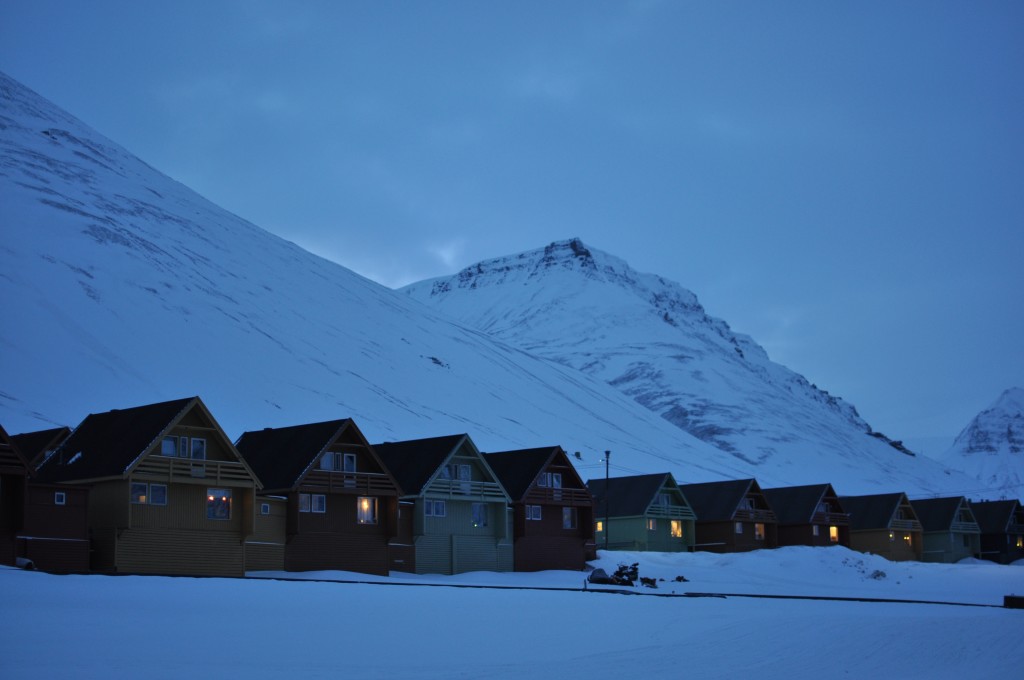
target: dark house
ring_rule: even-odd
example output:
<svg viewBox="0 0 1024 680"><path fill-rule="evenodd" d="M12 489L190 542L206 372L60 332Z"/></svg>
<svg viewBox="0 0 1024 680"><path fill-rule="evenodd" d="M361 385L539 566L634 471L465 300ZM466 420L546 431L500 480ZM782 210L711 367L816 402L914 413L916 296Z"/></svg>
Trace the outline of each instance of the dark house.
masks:
<svg viewBox="0 0 1024 680"><path fill-rule="evenodd" d="M24 520L27 482L29 467L21 453L12 443L5 430L0 427L0 564L14 565L17 557L16 538L24 526Z"/></svg>
<svg viewBox="0 0 1024 680"><path fill-rule="evenodd" d="M777 519L772 507L755 479L747 479L682 485L681 489L697 514L695 549L716 552L737 552L777 547Z"/></svg>
<svg viewBox="0 0 1024 680"><path fill-rule="evenodd" d="M39 481L89 489L88 520L92 550L91 569L100 572L243 576L245 540L253 531L253 507L259 482L198 396L183 399L89 415L39 467Z"/></svg>
<svg viewBox="0 0 1024 680"><path fill-rule="evenodd" d="M31 469L37 469L42 463L71 433L71 429L65 426L14 435L10 438L23 454Z"/></svg>
<svg viewBox="0 0 1024 680"><path fill-rule="evenodd" d="M973 502L971 507L980 529L980 557L1004 564L1008 564L1024 558L1024 508L1018 500Z"/></svg>
<svg viewBox="0 0 1024 680"><path fill-rule="evenodd" d="M256 530L247 542L247 570L283 568L290 571L343 570L385 575L389 572L388 543L397 533L397 485L351 418L320 423L245 432L234 445L263 483L263 492L257 499Z"/></svg>
<svg viewBox="0 0 1024 680"><path fill-rule="evenodd" d="M678 552L692 549L695 539L695 512L670 472L653 474L588 480L587 484L595 500L595 539L598 549Z"/></svg>
<svg viewBox="0 0 1024 680"><path fill-rule="evenodd" d="M846 547L850 545L849 525L850 520L830 483L772 488L763 490L770 506L776 515L778 523L777 533L779 546L801 545L814 546L840 545Z"/></svg>
<svg viewBox="0 0 1024 680"><path fill-rule="evenodd" d="M922 526L923 544L921 559L926 562L938 562L953 563L969 557L977 557L980 552L980 529L969 503L965 497L947 497L930 499L912 500L911 504Z"/></svg>
<svg viewBox="0 0 1024 680"><path fill-rule="evenodd" d="M510 497L513 511L514 567L516 571L583 570L587 559L595 558L594 535L593 499L562 447L550 447L483 454L485 459Z"/></svg>
<svg viewBox="0 0 1024 680"><path fill-rule="evenodd" d="M509 497L488 464L467 434L454 435L374 445L374 449L401 489L397 537L390 542L391 570L419 573L451 574L472 571L512 571L514 567L512 530L509 514Z"/></svg>
<svg viewBox="0 0 1024 680"><path fill-rule="evenodd" d="M922 552L922 527L912 505L903 492L894 493L839 497L844 507L850 513L851 527L850 547L854 550L880 555L894 561L920 560Z"/></svg>

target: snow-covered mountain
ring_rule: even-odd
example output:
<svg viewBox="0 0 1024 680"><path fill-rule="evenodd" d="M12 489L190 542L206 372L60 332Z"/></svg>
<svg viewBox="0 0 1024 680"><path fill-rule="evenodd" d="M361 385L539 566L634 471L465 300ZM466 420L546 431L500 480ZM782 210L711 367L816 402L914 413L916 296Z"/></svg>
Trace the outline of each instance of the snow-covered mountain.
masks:
<svg viewBox="0 0 1024 680"><path fill-rule="evenodd" d="M809 383L805 378L770 360L764 350L747 336L734 333L724 321L709 316L692 292L659 276L636 272L626 262L574 240L553 243L546 248L477 263L452 276L419 282L403 289L408 295L525 350L603 380L683 430L719 448L721 457L730 458L760 477L768 471L790 480L831 479L843 487L849 478L869 475L880 485L893 485L892 479L922 467L911 452L871 429L850 405Z"/></svg>
<svg viewBox="0 0 1024 680"><path fill-rule="evenodd" d="M682 482L755 475L768 485L830 480L845 493L900 488L912 493L960 487L964 480L933 463L904 455L879 442L868 454L768 456L736 446L732 454L694 437L597 377L462 325L396 291L389 290L272 235L208 202L13 80L0 74L0 287L4 323L0 329L0 421L10 433L79 421L88 413L199 394L232 437L250 429L352 416L372 441L469 432L484 451L558 444L583 453L582 476L603 473L599 452L612 450L613 472L671 472ZM697 301L664 299L666 329ZM735 339L736 360L755 352L753 342ZM731 345L725 325L709 322L709 332ZM848 416L848 410L822 396L823 407ZM540 290L522 289L518 295L548 295Z"/></svg>
<svg viewBox="0 0 1024 680"><path fill-rule="evenodd" d="M1008 498L1024 498L1024 389L1012 388L1003 392L991 406L980 413L962 430L952 445L940 458L941 462L955 469L961 470L977 478L988 488Z"/></svg>

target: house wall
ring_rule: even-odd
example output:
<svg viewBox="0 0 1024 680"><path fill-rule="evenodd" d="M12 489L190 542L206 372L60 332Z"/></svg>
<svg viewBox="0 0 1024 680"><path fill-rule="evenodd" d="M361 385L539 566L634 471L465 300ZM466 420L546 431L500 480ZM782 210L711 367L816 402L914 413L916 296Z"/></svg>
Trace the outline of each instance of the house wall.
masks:
<svg viewBox="0 0 1024 680"><path fill-rule="evenodd" d="M890 533L889 529L877 530L851 531L850 546L852 550L879 555L893 561L902 561L919 560L921 556L922 544L921 532L899 530L893 532L893 540L889 538ZM910 536L909 543L902 537Z"/></svg>
<svg viewBox="0 0 1024 680"><path fill-rule="evenodd" d="M252 535L247 538L245 552L245 571L283 571L285 567L285 554L287 503L285 499L256 496L255 505L254 529ZM269 514L262 514L261 509L262 504L268 505Z"/></svg>
<svg viewBox="0 0 1024 680"><path fill-rule="evenodd" d="M933 562L954 563L969 557L976 557L980 552L980 534L965 532L943 531L945 532L927 532L923 534L923 548L920 559L925 562Z"/></svg>
<svg viewBox="0 0 1024 680"><path fill-rule="evenodd" d="M518 503L513 506L514 566L515 571L539 571L555 569L577 570L584 569L589 550L593 550L593 508L589 506L571 506L548 504L542 504L541 520L526 520L526 506L536 503ZM564 507L575 507L577 514L576 529L563 529L563 511Z"/></svg>
<svg viewBox="0 0 1024 680"><path fill-rule="evenodd" d="M504 503L486 502L488 513L488 522L486 527L473 527L472 507L474 500L458 500L450 497L446 499L446 517L428 517L423 514L423 502L418 498L415 508L415 524L422 529L422 533L414 538L416 573L437 573L446 574L485 570L490 571L510 571L514 569L513 547L509 517Z"/></svg>
<svg viewBox="0 0 1024 680"><path fill-rule="evenodd" d="M348 494L326 494L326 513L298 512L297 494L292 494L288 503L289 511L295 513L295 533L288 536L285 552L285 569L290 571L341 570L386 575L390 569L389 544L395 524L393 518L397 508L397 500L393 497L377 497L377 524L359 524L357 520L357 504L359 496Z"/></svg>
<svg viewBox="0 0 1024 680"><path fill-rule="evenodd" d="M27 489L24 526L17 539L17 556L32 560L36 569L55 573L66 573L85 572L89 570L90 548L88 526L88 488L30 483ZM64 505L56 505L55 496L58 492L64 494Z"/></svg>
<svg viewBox="0 0 1024 680"><path fill-rule="evenodd" d="M613 517L608 519L608 529L607 544L609 550L635 550L642 551L675 552L692 550L697 537L695 521L686 519L679 519L683 525L683 538L672 538L670 530L670 518L660 517L653 518L657 526L653 532L647 528L647 517ZM600 550L605 548L605 532L595 532L595 547ZM599 517L595 520L605 522L604 518Z"/></svg>
<svg viewBox="0 0 1024 680"><path fill-rule="evenodd" d="M13 565L16 557L15 537L23 525L24 504L25 500L26 486L24 474L17 474L1 473L0 478L0 564Z"/></svg>
<svg viewBox="0 0 1024 680"><path fill-rule="evenodd" d="M839 539L837 543L833 543L830 538L828 524L802 524L798 525L781 525L777 526L778 546L803 545L821 547L826 547L834 545L849 547L849 527L845 525L837 525ZM814 536L813 529L814 525L818 527L818 535Z"/></svg>
<svg viewBox="0 0 1024 680"><path fill-rule="evenodd" d="M695 550L715 552L739 552L778 547L778 528L776 524L765 522L765 540L758 540L755 536L755 521L740 521L742 532L737 534L734 521L720 522L702 522L698 520L696 524L696 538Z"/></svg>
<svg viewBox="0 0 1024 680"><path fill-rule="evenodd" d="M1017 560L1024 559L1024 547L1017 547L1017 534L997 533L999 534L982 534L980 540L981 558L994 561L1003 564L1008 564Z"/></svg>
<svg viewBox="0 0 1024 680"><path fill-rule="evenodd" d="M398 501L394 535L388 542L388 555L390 570L411 573L416 573L416 551L414 543L414 535L415 503L411 501L400 500Z"/></svg>

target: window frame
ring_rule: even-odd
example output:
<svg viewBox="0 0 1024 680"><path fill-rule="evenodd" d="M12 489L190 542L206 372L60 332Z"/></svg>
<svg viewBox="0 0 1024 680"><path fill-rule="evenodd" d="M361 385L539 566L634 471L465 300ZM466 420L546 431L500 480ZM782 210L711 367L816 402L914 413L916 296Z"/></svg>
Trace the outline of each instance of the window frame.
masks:
<svg viewBox="0 0 1024 680"><path fill-rule="evenodd" d="M446 517L446 504L444 500L425 499L424 506L425 516L430 517Z"/></svg>
<svg viewBox="0 0 1024 680"><path fill-rule="evenodd" d="M489 526L488 516L489 517L488 507L486 503L478 502L473 502L471 511L472 521L472 526L476 528L485 528Z"/></svg>
<svg viewBox="0 0 1024 680"><path fill-rule="evenodd" d="M301 493L301 491L298 495L298 513L307 513L311 512L311 494L307 493Z"/></svg>
<svg viewBox="0 0 1024 680"><path fill-rule="evenodd" d="M161 456L174 458L178 456L179 438L180 437L172 435L168 435L163 437L161 441L160 454ZM171 450L169 454L166 450L166 445L171 442Z"/></svg>
<svg viewBox="0 0 1024 680"><path fill-rule="evenodd" d="M207 440L204 438L193 438L190 439L189 456L192 460L207 460ZM197 442L201 455L199 456L196 455L197 447Z"/></svg>
<svg viewBox="0 0 1024 680"><path fill-rule="evenodd" d="M270 505L272 504L263 501L260 505L260 515L265 516L270 515Z"/></svg>
<svg viewBox="0 0 1024 680"><path fill-rule="evenodd" d="M754 539L757 541L766 541L766 523L759 522L754 524Z"/></svg>
<svg viewBox="0 0 1024 680"><path fill-rule="evenodd" d="M145 482L130 482L129 490L130 492L130 504L144 505L148 504L149 498L149 485ZM141 486L142 494L137 494Z"/></svg>
<svg viewBox="0 0 1024 680"><path fill-rule="evenodd" d="M577 508L571 506L567 506L562 508L562 526L563 530L574 530L578 528L578 515Z"/></svg>
<svg viewBox="0 0 1024 680"><path fill-rule="evenodd" d="M646 525L647 531L657 531L657 518L647 518Z"/></svg>
<svg viewBox="0 0 1024 680"><path fill-rule="evenodd" d="M340 471L347 473L355 473L358 471L357 460L357 455L354 453L343 453L339 462L341 463ZM351 467L349 464L351 461Z"/></svg>
<svg viewBox="0 0 1024 680"><path fill-rule="evenodd" d="M374 525L378 524L378 501L377 497L361 496L356 498L357 510L357 524L362 525ZM364 503L370 506L364 511L363 507Z"/></svg>
<svg viewBox="0 0 1024 680"><path fill-rule="evenodd" d="M670 522L670 537L678 539L683 539L684 537L683 523L682 520L672 519Z"/></svg>
<svg viewBox="0 0 1024 680"><path fill-rule="evenodd" d="M157 483L150 483L149 486L146 505L164 506L168 506L169 496L169 489L167 484ZM153 490L156 488L163 488L163 498L162 502L158 502L155 500Z"/></svg>
<svg viewBox="0 0 1024 680"><path fill-rule="evenodd" d="M738 535L744 534L744 522L734 522L734 533Z"/></svg>
<svg viewBox="0 0 1024 680"><path fill-rule="evenodd" d="M62 506L66 505L66 492L60 491L54 491L54 505Z"/></svg>
<svg viewBox="0 0 1024 680"><path fill-rule="evenodd" d="M526 505L525 508L527 521L542 521L542 506L538 505Z"/></svg>
<svg viewBox="0 0 1024 680"><path fill-rule="evenodd" d="M230 521L232 517L233 494L231 488L223 487L208 487L206 491L206 519L212 521ZM226 516L217 516L223 505L226 505ZM217 500L218 496L222 500Z"/></svg>
<svg viewBox="0 0 1024 680"><path fill-rule="evenodd" d="M310 505L312 514L326 514L327 511L326 506L326 494L311 494L311 500Z"/></svg>

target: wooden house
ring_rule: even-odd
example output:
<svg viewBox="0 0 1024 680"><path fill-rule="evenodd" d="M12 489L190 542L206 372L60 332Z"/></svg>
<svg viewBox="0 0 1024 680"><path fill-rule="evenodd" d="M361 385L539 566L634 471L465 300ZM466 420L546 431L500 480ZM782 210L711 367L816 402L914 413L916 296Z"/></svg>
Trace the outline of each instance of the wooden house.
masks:
<svg viewBox="0 0 1024 680"><path fill-rule="evenodd" d="M598 549L677 552L691 550L695 541L695 521L697 517L687 497L670 473L653 474L590 480L586 483L595 500L595 541Z"/></svg>
<svg viewBox="0 0 1024 680"><path fill-rule="evenodd" d="M922 552L922 527L913 507L903 492L881 494L839 497L844 507L850 513L851 527L850 547L854 550L880 555L894 561L920 560Z"/></svg>
<svg viewBox="0 0 1024 680"><path fill-rule="evenodd" d="M980 557L1004 564L1008 564L1024 558L1024 506L1017 500L1001 500L972 502L971 507L980 529Z"/></svg>
<svg viewBox="0 0 1024 680"><path fill-rule="evenodd" d="M256 531L247 541L247 569L285 569L289 571L342 570L385 575L389 572L388 544L397 532L398 486L351 418L318 423L246 432L236 441L236 448L263 483L263 494L257 498Z"/></svg>
<svg viewBox="0 0 1024 680"><path fill-rule="evenodd" d="M911 504L922 526L922 561L953 563L969 557L977 557L980 552L980 527L976 521L970 505L965 496L912 500Z"/></svg>
<svg viewBox="0 0 1024 680"><path fill-rule="evenodd" d="M831 484L820 484L771 488L762 490L777 518L778 546L802 545L813 546L824 546L837 545L849 547L849 530L850 520Z"/></svg>
<svg viewBox="0 0 1024 680"><path fill-rule="evenodd" d="M682 485L681 489L689 500L697 516L695 550L705 550L715 552L738 552L777 547L777 517L755 478Z"/></svg>
<svg viewBox="0 0 1024 680"><path fill-rule="evenodd" d="M508 496L488 464L467 434L456 435L373 445L374 449L401 489L398 520L398 534L390 543L391 570L406 572L448 574L472 571L510 571L514 569L512 535Z"/></svg>
<svg viewBox="0 0 1024 680"><path fill-rule="evenodd" d="M88 523L92 545L91 570L100 572L243 576L245 540L253 532L255 495L260 483L198 396L88 416L38 469L41 482L66 484L89 488Z"/></svg>
<svg viewBox="0 0 1024 680"><path fill-rule="evenodd" d="M36 438L26 435L7 436L0 426L0 459L7 470L0 481L0 504L3 508L3 537L0 542L3 546L4 563L10 564L18 561L33 568L54 573L88 572L89 568L90 550L87 523L88 488L38 482L30 460L37 459L35 448L25 450L18 446L18 442L32 446L43 439L52 444L53 438ZM12 455L20 456L24 464L13 466L22 472L11 470Z"/></svg>
<svg viewBox="0 0 1024 680"><path fill-rule="evenodd" d="M55 451L71 433L71 429L65 426L55 428L12 435L11 440L23 454L31 469L36 470L47 457Z"/></svg>
<svg viewBox="0 0 1024 680"><path fill-rule="evenodd" d="M512 504L514 548L514 567L515 571L583 570L587 560L596 557L594 543L594 503L590 493L560 446L483 454L485 459L510 497Z"/></svg>

